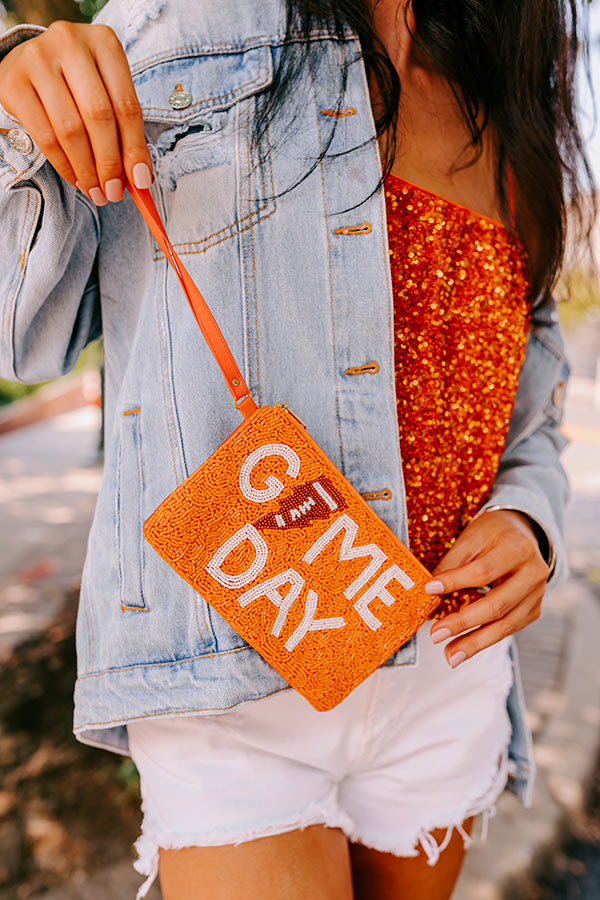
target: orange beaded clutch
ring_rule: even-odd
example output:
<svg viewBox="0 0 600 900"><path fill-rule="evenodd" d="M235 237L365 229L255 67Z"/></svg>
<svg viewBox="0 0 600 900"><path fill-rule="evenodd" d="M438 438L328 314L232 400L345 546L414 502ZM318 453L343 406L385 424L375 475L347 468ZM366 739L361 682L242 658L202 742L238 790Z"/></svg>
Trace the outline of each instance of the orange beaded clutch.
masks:
<svg viewBox="0 0 600 900"><path fill-rule="evenodd" d="M244 420L210 457L160 504L144 523L143 536L162 558L183 578L318 711L333 708L416 632L440 601L423 590L431 575L370 507L314 441L303 424L284 404L257 408L208 306L171 246L150 195L128 183L130 193L179 278L200 327L222 371Z"/></svg>

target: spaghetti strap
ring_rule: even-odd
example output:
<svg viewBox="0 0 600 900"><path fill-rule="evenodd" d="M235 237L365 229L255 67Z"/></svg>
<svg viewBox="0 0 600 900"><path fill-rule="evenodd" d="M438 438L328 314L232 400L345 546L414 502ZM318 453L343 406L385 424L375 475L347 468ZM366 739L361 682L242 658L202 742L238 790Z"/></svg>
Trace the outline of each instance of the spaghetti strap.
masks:
<svg viewBox="0 0 600 900"><path fill-rule="evenodd" d="M508 193L511 229L516 230L515 206L514 185L514 180L511 166L508 162L507 167Z"/></svg>

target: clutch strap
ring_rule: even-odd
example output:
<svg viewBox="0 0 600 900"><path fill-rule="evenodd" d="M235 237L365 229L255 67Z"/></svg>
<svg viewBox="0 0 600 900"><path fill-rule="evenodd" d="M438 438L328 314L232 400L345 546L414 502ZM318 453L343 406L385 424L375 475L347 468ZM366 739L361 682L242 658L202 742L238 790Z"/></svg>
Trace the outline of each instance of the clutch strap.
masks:
<svg viewBox="0 0 600 900"><path fill-rule="evenodd" d="M173 268L181 284L183 290L202 333L223 375L234 400L234 404L246 419L258 408L237 365L229 347L206 301L171 244L149 189L138 189L127 179L126 185L135 203L162 251Z"/></svg>

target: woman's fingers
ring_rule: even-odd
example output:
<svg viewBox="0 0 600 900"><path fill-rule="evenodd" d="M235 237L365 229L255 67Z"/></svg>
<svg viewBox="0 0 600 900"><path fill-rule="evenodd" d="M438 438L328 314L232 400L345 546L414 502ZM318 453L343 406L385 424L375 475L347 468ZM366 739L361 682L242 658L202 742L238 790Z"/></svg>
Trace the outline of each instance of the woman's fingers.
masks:
<svg viewBox="0 0 600 900"><path fill-rule="evenodd" d="M56 21L42 34L14 48L0 63L0 102L27 130L51 163L66 180L81 187L101 206L107 198L116 202L123 197L125 175L139 187L149 187L152 181L152 162L145 138L143 118L124 50L114 32L106 26L93 26ZM18 109L15 108L14 98L18 98Z"/></svg>
<svg viewBox="0 0 600 900"><path fill-rule="evenodd" d="M513 634L535 621L540 616L543 594L543 590L539 588L520 598L518 603L503 617L474 629L466 634L451 641L444 648L444 652L449 665L454 668L466 659L470 658L480 651ZM476 600L475 605L480 602Z"/></svg>
<svg viewBox="0 0 600 900"><path fill-rule="evenodd" d="M34 86L59 144L75 174L75 181L79 182L85 190L99 186L97 171L88 133L77 106L64 79L54 73L49 65L44 61L40 66ZM45 153L45 149L40 147Z"/></svg>
<svg viewBox="0 0 600 900"><path fill-rule="evenodd" d="M120 42L112 30L108 28L102 40L97 40L93 46L97 66L111 101L115 116L120 143L122 164L127 177L139 188L148 188L152 182L152 163L144 133L144 125L142 112L132 80L127 59ZM99 29L105 26L95 26Z"/></svg>
<svg viewBox="0 0 600 900"><path fill-rule="evenodd" d="M542 585L532 584L531 573L524 567L511 576L502 581L485 595L475 600L458 610L445 616L433 626L430 633L434 643L452 636L456 636L466 631L504 618L533 590L537 589Z"/></svg>
<svg viewBox="0 0 600 900"><path fill-rule="evenodd" d="M41 102L37 94L29 84L23 84L20 99L20 115L25 119L34 123L27 129L31 137L52 165L64 179L74 185L77 177L69 161L58 140Z"/></svg>
<svg viewBox="0 0 600 900"><path fill-rule="evenodd" d="M73 99L90 152L80 173L78 166L74 164L80 184L85 191L97 186L101 187L109 200L118 201L123 197L123 177L119 139L114 110L91 53L87 46L73 41L70 53L60 62L64 80ZM76 152L80 149L74 146L72 150ZM83 164L83 154L80 158Z"/></svg>

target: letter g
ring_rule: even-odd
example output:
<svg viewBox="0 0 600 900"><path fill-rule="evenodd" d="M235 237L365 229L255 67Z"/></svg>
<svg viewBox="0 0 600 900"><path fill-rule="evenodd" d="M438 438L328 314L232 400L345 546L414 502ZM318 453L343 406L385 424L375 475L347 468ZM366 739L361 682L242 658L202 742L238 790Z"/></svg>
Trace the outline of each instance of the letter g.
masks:
<svg viewBox="0 0 600 900"><path fill-rule="evenodd" d="M277 497L284 490L284 485L277 477L270 475L265 479L265 483L268 487L264 489L257 489L252 486L250 479L253 468L259 461L268 456L281 456L289 463L285 474L295 478L300 474L300 459L297 453L287 445L279 443L270 443L257 448L248 455L241 467L239 477L239 487L244 496L253 502L262 503L269 501Z"/></svg>

